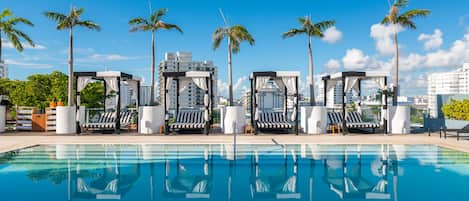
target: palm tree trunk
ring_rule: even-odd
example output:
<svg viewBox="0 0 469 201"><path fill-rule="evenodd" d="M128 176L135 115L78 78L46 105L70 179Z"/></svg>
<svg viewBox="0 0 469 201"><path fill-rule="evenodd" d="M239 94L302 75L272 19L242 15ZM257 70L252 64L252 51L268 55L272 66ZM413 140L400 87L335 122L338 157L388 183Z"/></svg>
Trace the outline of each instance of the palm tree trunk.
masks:
<svg viewBox="0 0 469 201"><path fill-rule="evenodd" d="M394 34L395 52L395 65L393 75L393 93L394 91L393 98L393 106L397 106L398 104L399 88L398 82L399 78L399 54L398 37L397 32L396 30Z"/></svg>
<svg viewBox="0 0 469 201"><path fill-rule="evenodd" d="M233 94L232 77L232 69L231 52L231 41L229 37L228 38L228 77L229 95L229 106L233 106Z"/></svg>
<svg viewBox="0 0 469 201"><path fill-rule="evenodd" d="M1 29L0 31L0 63L2 63L3 59L2 61L2 40L1 39L2 39L1 35L2 37L1 33Z"/></svg>
<svg viewBox="0 0 469 201"><path fill-rule="evenodd" d="M150 101L150 105L153 106L155 105L154 97L155 85L155 35L153 31L152 32L152 53L151 70L151 90L150 94L151 98Z"/></svg>
<svg viewBox="0 0 469 201"><path fill-rule="evenodd" d="M68 106L72 106L74 105L73 100L73 30L74 29L70 28L69 33L69 62L68 75L69 73L68 82Z"/></svg>
<svg viewBox="0 0 469 201"><path fill-rule="evenodd" d="M312 39L309 35L308 42L308 47L309 65L309 78L310 96L310 104L311 106L315 106L314 86L314 71L312 49Z"/></svg>

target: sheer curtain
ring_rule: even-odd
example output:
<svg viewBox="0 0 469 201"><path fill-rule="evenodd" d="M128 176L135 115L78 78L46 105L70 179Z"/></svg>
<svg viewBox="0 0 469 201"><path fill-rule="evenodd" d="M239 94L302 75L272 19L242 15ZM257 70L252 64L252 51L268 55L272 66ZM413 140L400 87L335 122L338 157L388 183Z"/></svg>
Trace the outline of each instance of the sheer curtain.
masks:
<svg viewBox="0 0 469 201"><path fill-rule="evenodd" d="M166 84L166 89L165 93L167 95L165 95L166 97L164 101L165 101L166 108L165 109L166 113L165 116L165 120L169 120L169 113L168 113L170 106L171 102L170 99L170 95L169 93L173 79L172 77L167 77Z"/></svg>
<svg viewBox="0 0 469 201"><path fill-rule="evenodd" d="M282 79L284 84L287 89L289 93L294 94L296 95L298 88L297 90L296 81L297 77L283 77ZM292 114L290 118L292 121L296 121L297 113L298 112L297 110L298 98L295 96L293 99L293 110ZM285 101L287 101L286 99Z"/></svg>

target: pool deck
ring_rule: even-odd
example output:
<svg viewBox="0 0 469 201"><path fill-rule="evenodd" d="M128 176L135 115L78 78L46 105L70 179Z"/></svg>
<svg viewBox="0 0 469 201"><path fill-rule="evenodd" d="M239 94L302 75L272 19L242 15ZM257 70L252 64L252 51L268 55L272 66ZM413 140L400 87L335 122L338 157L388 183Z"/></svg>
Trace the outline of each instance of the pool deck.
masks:
<svg viewBox="0 0 469 201"><path fill-rule="evenodd" d="M233 135L212 134L208 136L204 135L174 135L170 136L156 135L142 135L134 134L112 135L57 135L54 133L17 133L13 134L0 134L0 153L37 145L52 144L229 144L233 143L234 139ZM464 140L458 141L453 136L446 139L440 139L438 133L434 133L430 136L423 134L391 135L375 134L352 134L344 136L339 136L330 134L316 135L299 135L299 136L288 134L264 134L255 136L247 135L237 135L236 144L270 144L274 143L285 144L432 144L469 153L469 140Z"/></svg>

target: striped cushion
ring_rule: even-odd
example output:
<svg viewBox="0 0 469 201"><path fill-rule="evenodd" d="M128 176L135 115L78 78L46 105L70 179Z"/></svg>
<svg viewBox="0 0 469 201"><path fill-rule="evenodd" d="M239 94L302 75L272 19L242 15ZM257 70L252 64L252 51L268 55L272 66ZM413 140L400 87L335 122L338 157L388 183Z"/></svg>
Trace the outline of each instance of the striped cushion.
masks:
<svg viewBox="0 0 469 201"><path fill-rule="evenodd" d="M180 111L177 116L176 118L176 122L170 125L171 128L176 129L204 129L206 124L206 123L204 119L204 112L202 111Z"/></svg>
<svg viewBox="0 0 469 201"><path fill-rule="evenodd" d="M281 112L267 112L265 113L261 113L257 122L257 127L263 129L289 129L293 127L287 120L286 122L285 115Z"/></svg>
<svg viewBox="0 0 469 201"><path fill-rule="evenodd" d="M115 127L116 112L104 112L106 113L102 113L96 122L85 123L83 126L84 128L101 129L114 129ZM120 112L120 120L121 128L124 127L128 126L131 122L133 118L136 114L135 112L125 111L127 112Z"/></svg>
<svg viewBox="0 0 469 201"><path fill-rule="evenodd" d="M378 128L381 126L377 123L371 122L363 122L362 117L361 119L361 114L355 111L353 112L348 112L346 118L347 122L347 128ZM342 123L343 118L342 117L342 113L338 112L328 112L328 120L330 125L339 125L339 127Z"/></svg>

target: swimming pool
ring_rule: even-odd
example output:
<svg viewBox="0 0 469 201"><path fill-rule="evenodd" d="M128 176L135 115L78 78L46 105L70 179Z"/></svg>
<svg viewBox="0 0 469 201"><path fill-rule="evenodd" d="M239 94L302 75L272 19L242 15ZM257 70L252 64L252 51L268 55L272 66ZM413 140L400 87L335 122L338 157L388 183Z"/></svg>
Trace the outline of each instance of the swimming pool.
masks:
<svg viewBox="0 0 469 201"><path fill-rule="evenodd" d="M102 199L150 201L165 200L333 200L427 200L468 200L467 192L469 185L469 154L431 145L319 145L315 144L297 145L251 145L214 144L210 145L42 145L0 154L0 201L21 200L51 201L56 200L98 200Z"/></svg>

